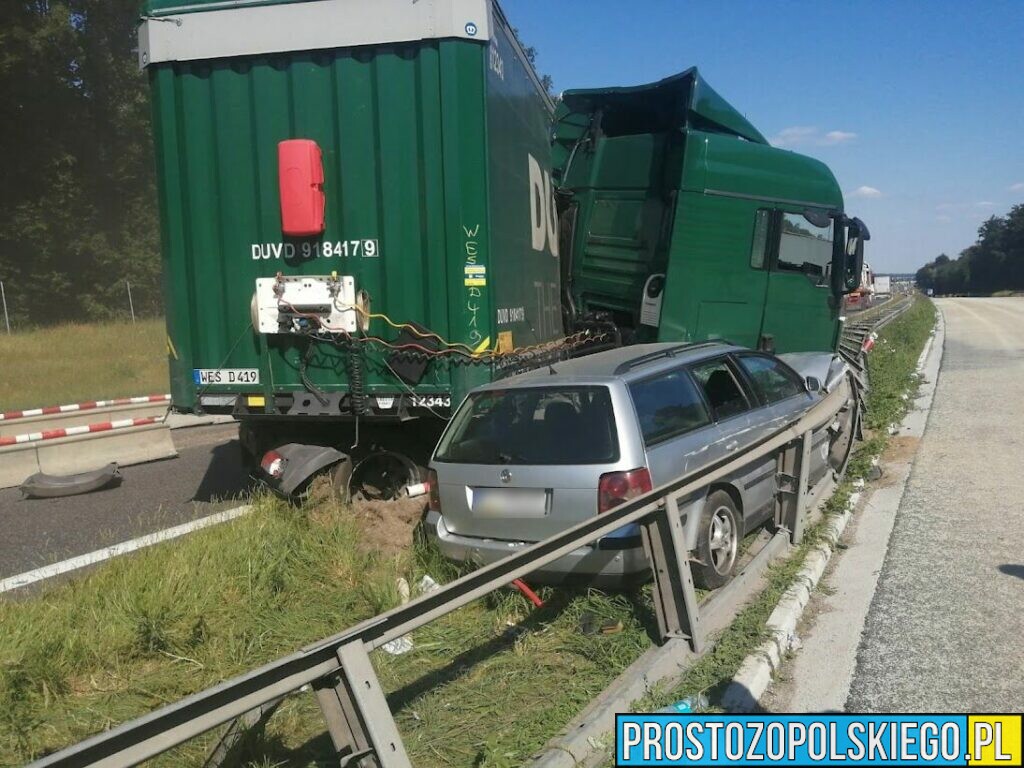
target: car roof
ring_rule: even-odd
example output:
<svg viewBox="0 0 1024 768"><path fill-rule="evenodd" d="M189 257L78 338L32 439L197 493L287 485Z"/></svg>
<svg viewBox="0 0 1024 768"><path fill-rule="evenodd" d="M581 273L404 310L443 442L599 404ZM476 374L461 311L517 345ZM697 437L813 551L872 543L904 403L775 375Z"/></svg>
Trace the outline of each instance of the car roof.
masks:
<svg viewBox="0 0 1024 768"><path fill-rule="evenodd" d="M513 387L555 386L561 384L596 384L617 381L631 381L680 364L694 362L733 351L740 351L745 349L725 342L683 343L662 342L631 345L558 362L485 385L482 389L503 389Z"/></svg>

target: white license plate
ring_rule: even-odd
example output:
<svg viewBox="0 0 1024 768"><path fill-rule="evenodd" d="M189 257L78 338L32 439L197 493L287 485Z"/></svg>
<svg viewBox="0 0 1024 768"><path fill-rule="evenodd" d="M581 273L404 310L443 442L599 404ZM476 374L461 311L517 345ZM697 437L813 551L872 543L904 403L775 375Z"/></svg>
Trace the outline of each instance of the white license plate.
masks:
<svg viewBox="0 0 1024 768"><path fill-rule="evenodd" d="M259 369L194 369L194 381L197 386L220 385L258 385L260 381Z"/></svg>

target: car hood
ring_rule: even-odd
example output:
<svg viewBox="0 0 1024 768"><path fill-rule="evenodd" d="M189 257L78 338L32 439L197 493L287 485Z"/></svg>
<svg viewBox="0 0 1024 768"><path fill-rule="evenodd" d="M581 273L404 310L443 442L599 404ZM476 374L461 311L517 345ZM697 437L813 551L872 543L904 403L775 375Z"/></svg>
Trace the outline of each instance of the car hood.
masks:
<svg viewBox="0 0 1024 768"><path fill-rule="evenodd" d="M838 355L828 352L804 352L777 355L781 359L804 377L813 376L822 383L824 391L831 391L842 379L848 369L847 363Z"/></svg>

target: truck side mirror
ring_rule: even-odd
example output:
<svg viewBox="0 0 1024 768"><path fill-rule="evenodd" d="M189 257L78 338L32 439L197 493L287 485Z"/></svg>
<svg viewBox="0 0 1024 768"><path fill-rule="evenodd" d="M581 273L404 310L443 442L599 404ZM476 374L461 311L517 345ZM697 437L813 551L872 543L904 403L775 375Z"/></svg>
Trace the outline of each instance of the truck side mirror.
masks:
<svg viewBox="0 0 1024 768"><path fill-rule="evenodd" d="M835 264L832 275L832 283L836 294L845 294L855 291L860 285L864 260L864 241L870 239L870 234L866 226L861 220L855 218L848 220L845 252L835 261L841 261L841 264ZM837 258L840 255L837 248Z"/></svg>
<svg viewBox="0 0 1024 768"><path fill-rule="evenodd" d="M809 393L814 393L820 391L822 387L820 380L813 376L807 376L805 379L805 387Z"/></svg>

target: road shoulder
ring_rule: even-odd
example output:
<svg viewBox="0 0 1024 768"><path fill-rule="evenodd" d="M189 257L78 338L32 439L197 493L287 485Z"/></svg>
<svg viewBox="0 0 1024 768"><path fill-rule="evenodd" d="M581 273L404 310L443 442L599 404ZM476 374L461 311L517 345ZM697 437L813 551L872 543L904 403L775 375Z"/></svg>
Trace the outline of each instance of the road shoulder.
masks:
<svg viewBox="0 0 1024 768"><path fill-rule="evenodd" d="M856 667L858 647L888 547L898 510L912 470L918 443L924 436L941 368L944 344L944 321L940 311L935 332L922 354L917 367L924 380L914 403L881 459L883 477L869 487L841 541L839 556L834 558L808 605L797 631L801 647L783 666L778 676L761 701L766 710L780 712L806 712L843 711Z"/></svg>

